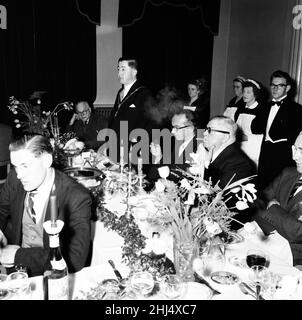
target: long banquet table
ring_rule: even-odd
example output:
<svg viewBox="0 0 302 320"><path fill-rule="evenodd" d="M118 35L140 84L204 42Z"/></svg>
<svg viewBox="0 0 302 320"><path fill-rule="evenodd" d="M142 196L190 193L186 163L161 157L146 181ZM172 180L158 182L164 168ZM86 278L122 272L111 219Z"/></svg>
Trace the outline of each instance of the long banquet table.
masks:
<svg viewBox="0 0 302 320"><path fill-rule="evenodd" d="M111 259L115 262L123 277L127 277L129 270L126 266L120 263L121 248L122 240L114 232L110 232L104 228L101 222L96 222L94 237L94 247L92 265L83 269L77 273L69 275L70 285L70 299L81 299L84 297L82 293L87 292L92 288L105 279L115 279L115 275L107 260ZM243 228L239 232L244 238L243 242L227 245L225 254L226 256L226 262L223 271L229 271L236 274L242 281L249 282L250 269L236 266L229 262L229 258L234 256L240 259L244 259L248 250L254 248L260 248L268 254L270 258L269 270L280 275L287 275L297 278L302 277L302 272L292 266L292 257L289 244L282 236L276 233L265 239L259 228L256 233L252 234L246 233ZM213 282L210 277L205 277L212 286L221 292L221 294L212 296L211 300L255 300L252 296L243 294L237 284L229 285L223 285ZM32 290L31 299L43 299L42 276L30 278ZM190 283L186 292L181 298L183 300L197 300L204 299L197 287ZM147 298L150 300L164 299L162 295L158 294ZM285 299L302 299L302 296L292 295L282 297ZM168 243L167 256L171 254Z"/></svg>

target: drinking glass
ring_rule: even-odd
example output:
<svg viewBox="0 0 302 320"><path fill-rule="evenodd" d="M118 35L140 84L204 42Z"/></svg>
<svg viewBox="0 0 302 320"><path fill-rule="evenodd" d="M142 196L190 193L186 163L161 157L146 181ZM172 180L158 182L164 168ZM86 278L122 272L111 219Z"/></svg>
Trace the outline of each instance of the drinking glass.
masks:
<svg viewBox="0 0 302 320"><path fill-rule="evenodd" d="M3 299L4 299L8 296L9 292L7 286L7 275L5 274L0 274L0 300Z"/></svg>
<svg viewBox="0 0 302 320"><path fill-rule="evenodd" d="M178 275L168 275L161 281L160 286L161 291L166 298L171 300L174 299L180 298L184 293L185 289L185 284L182 280Z"/></svg>
<svg viewBox="0 0 302 320"><path fill-rule="evenodd" d="M9 292L13 295L13 299L21 299L21 300L30 298L29 297L30 289L30 281L28 277L28 274L24 272L17 271L12 273L8 275L7 279L8 283L7 282Z"/></svg>
<svg viewBox="0 0 302 320"><path fill-rule="evenodd" d="M250 277L250 278L255 286L256 290L256 296L257 300L259 299L259 295L263 292L267 290L269 287L270 279L270 273L266 267L262 265L255 265L251 267L252 274L251 272Z"/></svg>
<svg viewBox="0 0 302 320"><path fill-rule="evenodd" d="M133 274L130 281L131 282L131 286L133 289L137 294L139 298L144 298L147 294L151 293L155 285L153 277L151 273L143 271L141 271Z"/></svg>
<svg viewBox="0 0 302 320"><path fill-rule="evenodd" d="M259 266L263 266L268 267L270 262L268 255L261 250L259 249L250 249L252 250L248 250L246 257L246 262L249 268L253 268L252 267L257 265Z"/></svg>

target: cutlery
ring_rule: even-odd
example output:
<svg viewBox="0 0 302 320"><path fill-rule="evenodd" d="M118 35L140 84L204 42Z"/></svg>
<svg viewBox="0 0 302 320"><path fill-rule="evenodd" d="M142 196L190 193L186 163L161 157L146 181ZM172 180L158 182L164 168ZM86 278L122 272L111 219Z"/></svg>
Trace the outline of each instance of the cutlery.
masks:
<svg viewBox="0 0 302 320"><path fill-rule="evenodd" d="M123 279L123 278L120 273L116 268L114 262L112 260L108 260L109 265L110 264L113 269L116 276L120 283Z"/></svg>
<svg viewBox="0 0 302 320"><path fill-rule="evenodd" d="M260 289L259 291L258 297L257 299L257 295L255 291L248 285L244 282L240 282L242 283L239 283L239 287L242 292L247 295L248 294L255 298L257 300L265 300L260 294ZM258 287L260 288L260 286Z"/></svg>
<svg viewBox="0 0 302 320"><path fill-rule="evenodd" d="M212 287L207 280L206 280L196 272L194 272L194 274L195 282L202 283L200 284L205 284L207 287L211 289L213 295L221 294L222 293Z"/></svg>

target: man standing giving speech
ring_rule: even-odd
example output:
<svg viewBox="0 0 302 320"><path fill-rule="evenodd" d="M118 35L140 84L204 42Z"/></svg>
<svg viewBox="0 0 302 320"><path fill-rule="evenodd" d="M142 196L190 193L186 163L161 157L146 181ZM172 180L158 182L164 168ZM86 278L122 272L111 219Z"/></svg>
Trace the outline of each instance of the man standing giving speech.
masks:
<svg viewBox="0 0 302 320"><path fill-rule="evenodd" d="M117 159L111 159L114 160L119 161L119 155L121 140L123 140L124 146L128 141L130 132L135 129L139 128L146 129L148 122L145 112L147 99L151 96L151 92L137 80L138 67L138 63L136 59L121 57L118 61L118 78L123 87L118 91L113 108L110 114L108 122L108 128L113 130L115 133L117 138L117 142L115 147L117 152ZM128 128L121 128L120 126L128 126ZM103 151L101 146L99 153Z"/></svg>
<svg viewBox="0 0 302 320"><path fill-rule="evenodd" d="M65 174L51 167L53 159L52 152L52 146L46 137L36 135L31 137L26 136L19 140L12 142L9 147L11 162L14 168L10 172L0 194L0 262L8 268L21 263L28 268L30 276L41 275L49 253L49 245L48 236L43 227L44 221L50 220L51 214L49 197L54 184L56 191L56 202L58 207L57 218L64 222L64 227L60 233L60 244L63 256L71 273L81 270L86 265L90 244L90 234L91 198L87 189Z"/></svg>

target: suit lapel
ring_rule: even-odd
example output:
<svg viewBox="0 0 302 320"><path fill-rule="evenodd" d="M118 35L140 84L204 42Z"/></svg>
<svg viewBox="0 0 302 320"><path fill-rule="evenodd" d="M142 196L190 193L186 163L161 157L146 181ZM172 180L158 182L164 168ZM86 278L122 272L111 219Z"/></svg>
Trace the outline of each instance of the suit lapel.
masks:
<svg viewBox="0 0 302 320"><path fill-rule="evenodd" d="M20 182L20 185L21 187L19 192L21 193L20 202L16 203L16 214L15 216L17 217L16 222L16 243L22 243L22 224L24 208L24 203L26 195L26 191L25 191Z"/></svg>

